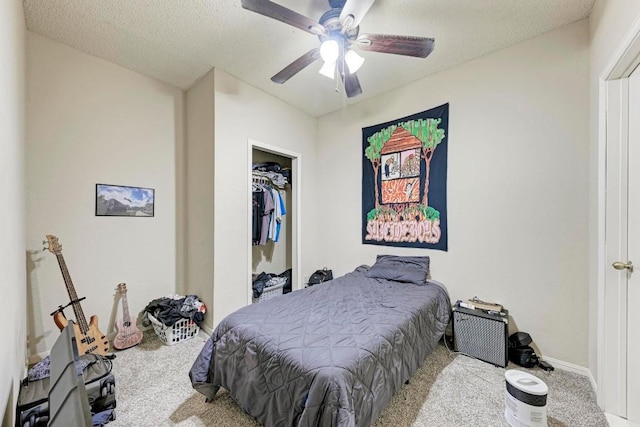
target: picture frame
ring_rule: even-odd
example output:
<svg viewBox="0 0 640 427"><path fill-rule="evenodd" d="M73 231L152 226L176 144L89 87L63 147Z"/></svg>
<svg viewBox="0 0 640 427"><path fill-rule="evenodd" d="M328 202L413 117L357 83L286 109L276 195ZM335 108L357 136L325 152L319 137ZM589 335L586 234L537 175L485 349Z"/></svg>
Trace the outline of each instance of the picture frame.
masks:
<svg viewBox="0 0 640 427"><path fill-rule="evenodd" d="M95 216L119 216L142 217L154 217L155 211L155 190L151 188L129 186L106 184L96 184Z"/></svg>

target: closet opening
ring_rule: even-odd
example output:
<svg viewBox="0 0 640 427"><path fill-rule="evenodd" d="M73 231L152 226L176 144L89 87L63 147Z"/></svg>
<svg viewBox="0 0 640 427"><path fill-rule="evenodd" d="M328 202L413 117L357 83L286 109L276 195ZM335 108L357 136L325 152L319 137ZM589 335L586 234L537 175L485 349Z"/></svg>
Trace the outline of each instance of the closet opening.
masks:
<svg viewBox="0 0 640 427"><path fill-rule="evenodd" d="M249 212L248 227L250 238L248 245L248 304L259 302L254 297L254 281L258 276L263 283L270 277L274 279L269 284L284 283L283 278L289 278L287 285L294 291L301 288L302 279L300 268L301 263L300 248L300 154L249 139L248 144L248 194ZM264 215L264 207L272 209L271 215ZM281 293L278 287L278 292L272 291L274 295ZM276 204L284 209L276 209ZM266 292L262 298L267 297Z"/></svg>

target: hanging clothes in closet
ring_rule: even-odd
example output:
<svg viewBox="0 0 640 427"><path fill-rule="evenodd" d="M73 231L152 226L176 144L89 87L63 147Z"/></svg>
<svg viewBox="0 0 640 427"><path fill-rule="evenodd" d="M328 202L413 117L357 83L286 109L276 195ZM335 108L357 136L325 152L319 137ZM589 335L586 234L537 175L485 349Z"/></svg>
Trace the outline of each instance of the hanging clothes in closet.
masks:
<svg viewBox="0 0 640 427"><path fill-rule="evenodd" d="M287 180L282 174L272 171L262 171L254 170L252 178L252 245L266 245L268 241L278 242L281 228L282 218L286 213L284 201L278 188L284 188Z"/></svg>

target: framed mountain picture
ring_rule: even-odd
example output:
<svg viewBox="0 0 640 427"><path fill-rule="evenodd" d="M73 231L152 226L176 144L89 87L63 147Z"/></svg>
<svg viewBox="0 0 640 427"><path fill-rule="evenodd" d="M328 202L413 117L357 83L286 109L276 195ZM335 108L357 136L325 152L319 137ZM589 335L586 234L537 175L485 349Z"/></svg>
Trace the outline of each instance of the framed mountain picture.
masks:
<svg viewBox="0 0 640 427"><path fill-rule="evenodd" d="M101 184L96 184L96 195L95 216L123 216L154 217L155 190L151 188Z"/></svg>

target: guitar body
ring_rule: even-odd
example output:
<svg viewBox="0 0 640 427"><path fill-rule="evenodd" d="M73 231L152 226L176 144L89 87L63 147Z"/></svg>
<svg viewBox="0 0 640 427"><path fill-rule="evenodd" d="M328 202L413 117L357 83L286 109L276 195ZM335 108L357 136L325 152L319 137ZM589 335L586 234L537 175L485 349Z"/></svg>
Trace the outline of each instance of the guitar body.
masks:
<svg viewBox="0 0 640 427"><path fill-rule="evenodd" d="M87 332L84 333L79 325L74 322L73 327L76 340L77 349L79 354L92 354L107 355L109 348L109 343L104 334L98 329L98 317L94 314L90 319ZM69 322L61 311L54 314L54 322L59 328L61 330L68 325Z"/></svg>
<svg viewBox="0 0 640 427"><path fill-rule="evenodd" d="M113 346L115 349L122 350L136 345L140 343L143 337L143 334L133 322L125 322L123 318L116 322L117 333L113 340Z"/></svg>

